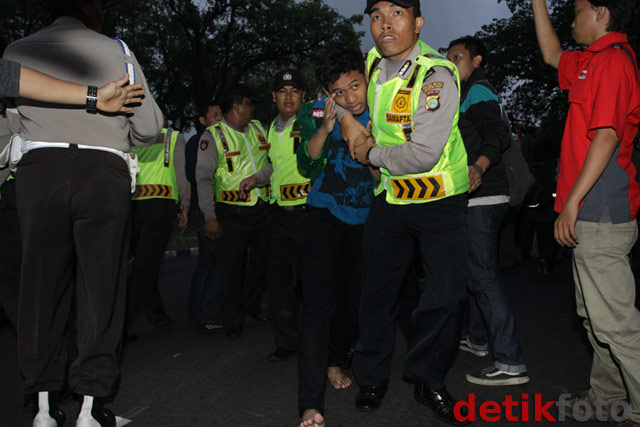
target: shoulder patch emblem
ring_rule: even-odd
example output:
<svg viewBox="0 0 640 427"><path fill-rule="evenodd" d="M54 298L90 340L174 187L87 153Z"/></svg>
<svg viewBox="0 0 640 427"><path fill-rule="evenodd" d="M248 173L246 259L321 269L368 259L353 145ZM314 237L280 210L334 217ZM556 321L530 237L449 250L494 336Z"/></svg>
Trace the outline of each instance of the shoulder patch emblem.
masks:
<svg viewBox="0 0 640 427"><path fill-rule="evenodd" d="M442 81L436 81L424 85L421 90L426 94L431 91L434 90L438 91L443 88L444 84Z"/></svg>
<svg viewBox="0 0 640 427"><path fill-rule="evenodd" d="M426 93L426 103L425 107L427 111L431 111L432 112L437 110L440 106L439 95L439 91L432 91L428 93Z"/></svg>
<svg viewBox="0 0 640 427"><path fill-rule="evenodd" d="M200 148L203 152L204 151L208 148L209 143L210 142L206 140L202 140L200 143Z"/></svg>

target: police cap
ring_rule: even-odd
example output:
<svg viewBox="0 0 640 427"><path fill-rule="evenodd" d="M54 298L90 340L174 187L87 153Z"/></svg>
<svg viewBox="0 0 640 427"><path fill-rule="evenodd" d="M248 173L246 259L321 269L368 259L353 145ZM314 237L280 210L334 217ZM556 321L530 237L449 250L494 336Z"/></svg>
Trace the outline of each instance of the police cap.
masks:
<svg viewBox="0 0 640 427"><path fill-rule="evenodd" d="M286 69L284 70L278 71L274 77L273 86L273 91L275 92L285 86L289 85L300 90L304 90L304 85L301 74L297 70L293 69Z"/></svg>

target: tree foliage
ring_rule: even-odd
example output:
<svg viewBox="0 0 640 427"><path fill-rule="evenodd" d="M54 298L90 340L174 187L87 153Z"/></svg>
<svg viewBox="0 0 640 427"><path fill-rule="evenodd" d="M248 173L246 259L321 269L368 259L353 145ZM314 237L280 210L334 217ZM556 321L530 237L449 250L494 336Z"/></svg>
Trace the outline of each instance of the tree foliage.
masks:
<svg viewBox="0 0 640 427"><path fill-rule="evenodd" d="M557 134L557 128L562 126L568 108L567 95L559 89L556 70L544 63L537 41L531 4L531 0L505 0L512 13L511 18L496 20L483 27L476 35L485 41L490 52L487 73L500 92L512 117L525 124L532 125L543 125L544 131ZM571 33L571 24L573 20L573 0L550 0L549 5L551 18L564 50L578 48L573 41ZM638 30L630 34L631 41L638 53L640 30L640 22L636 19Z"/></svg>
<svg viewBox="0 0 640 427"><path fill-rule="evenodd" d="M505 19L495 20L490 24L485 26L475 35L484 40L491 54L487 66L487 73L500 92L507 108L513 118L524 124L532 126L545 122L561 122L567 108L566 97L558 87L557 71L544 63L537 40L530 0L511 0L507 3L512 12L512 16ZM551 17L564 49L574 49L570 29L573 11L570 0L553 0L550 6Z"/></svg>
<svg viewBox="0 0 640 427"><path fill-rule="evenodd" d="M358 47L363 34L355 31L354 26L362 22L362 15L345 18L319 0L104 0L105 13L104 33L124 40L134 52L158 101L165 105L170 119L176 129L188 129L197 115L197 106L216 98L226 84L241 80L254 89L261 100L256 111L257 118L267 121L275 114L271 100L271 79L278 69L289 66L297 67L303 72L310 93L316 87L311 60L311 50L324 44L337 42ZM4 10L0 16L2 50L11 41L36 31L50 21L44 8L44 0L8 0L12 13Z"/></svg>

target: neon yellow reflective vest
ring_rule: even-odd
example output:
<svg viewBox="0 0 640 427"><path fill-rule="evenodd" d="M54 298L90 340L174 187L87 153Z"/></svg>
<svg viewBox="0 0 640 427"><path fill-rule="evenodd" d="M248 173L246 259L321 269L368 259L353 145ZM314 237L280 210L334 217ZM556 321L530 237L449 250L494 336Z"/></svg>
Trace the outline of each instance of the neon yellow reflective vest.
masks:
<svg viewBox="0 0 640 427"><path fill-rule="evenodd" d="M164 127L161 132L162 143L158 143L144 147L132 147L131 151L137 153L140 172L136 180L136 188L132 198L134 200L142 200L156 198L174 199L177 203L179 199L177 184L176 172L173 159L176 143L179 133L178 131L172 131L170 136L167 135L168 130Z"/></svg>
<svg viewBox="0 0 640 427"><path fill-rule="evenodd" d="M249 123L246 135L232 128L221 121L214 125L207 128L214 137L218 153L218 165L214 175L216 190L215 200L219 202L243 206L254 206L260 198L264 201L269 201L268 188L253 188L246 200L241 200L239 194L240 183L244 178L252 175L268 164L268 158L267 154L269 146L265 137L265 131L258 121L254 120Z"/></svg>
<svg viewBox="0 0 640 427"><path fill-rule="evenodd" d="M301 128L295 119L291 126L285 129L281 132L277 132L275 128L275 121L271 124L268 135L269 149L268 155L273 166L273 172L271 176L271 203L276 203L281 206L291 206L305 204L307 196L311 189L311 183L309 177L303 176L298 168L297 161L296 151L301 142Z"/></svg>
<svg viewBox="0 0 640 427"><path fill-rule="evenodd" d="M413 129L413 121L418 108L419 99L425 76L433 66L444 66L455 74L459 89L460 84L457 67L425 43L418 41L422 54L415 60L416 64L412 76L405 80L400 77L396 77L382 84L378 83L379 69L375 69L370 77L367 96L371 112L372 132L377 146L394 146L407 143L407 137ZM453 119L451 131L439 162L430 170L423 173L398 176L392 175L386 168L381 168L381 181L374 192L376 196L386 190L386 201L391 204L401 204L424 203L468 192L467 154L458 127L459 110ZM367 59L367 70L371 70L381 56L375 47L369 53Z"/></svg>

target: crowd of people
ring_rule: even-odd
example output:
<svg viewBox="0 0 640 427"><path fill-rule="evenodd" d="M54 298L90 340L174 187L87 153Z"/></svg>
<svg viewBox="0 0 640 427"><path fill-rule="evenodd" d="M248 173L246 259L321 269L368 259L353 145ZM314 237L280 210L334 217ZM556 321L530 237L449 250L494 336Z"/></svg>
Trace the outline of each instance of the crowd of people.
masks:
<svg viewBox="0 0 640 427"><path fill-rule="evenodd" d="M497 93L484 69L490 52L479 38L468 36L451 41L444 56L419 38L425 22L418 0L367 0L365 9L375 47L366 54L341 46L324 47L315 71L323 93L316 102L304 102L307 85L298 69L286 68L273 75L272 94L278 113L267 128L253 117L257 95L240 82L226 86L218 99L200 107L196 134L187 143L182 134L169 128L167 117L153 99L137 60L124 41L103 36L100 0L49 1L53 25L9 45L0 64L0 95L8 98L2 125L3 142L1 202L0 303L18 335L18 355L31 424L37 427L63 426L66 416L59 408L60 392L68 388L80 402L76 427L116 426L115 416L107 407L117 386L121 345L136 340L131 328L143 311L155 327L171 325L158 288L160 265L175 222L183 231L191 221L198 225L198 260L189 289L188 315L190 323L207 335L222 330L228 339L242 338L246 316L269 321L275 349L265 357L275 363L297 357L300 427L325 426L325 387L351 387L350 368L359 389L354 403L357 411L379 410L387 393L397 329L408 343L402 379L414 385L414 397L447 425L468 425L466 407L454 412L457 401L446 389L446 376L459 349L494 361L483 370L465 375L468 382L492 387L526 384L529 378L512 311L499 277L499 231L513 199L505 153L514 143ZM565 403L572 408L605 401L606 416L616 420L612 403L627 399L630 409L619 427L640 427L640 313L635 306L635 284L628 257L636 240L640 191L631 157L640 119L640 87L636 57L627 40L633 0L575 0L573 36L585 51L564 51L552 25L545 0L532 0L536 31L544 61L558 70L560 89L569 90L569 112L562 142L555 201L554 234L557 244L571 248L577 307L594 351L589 390ZM538 240L545 275L553 258L540 234Z"/></svg>

